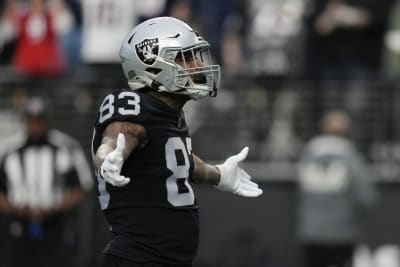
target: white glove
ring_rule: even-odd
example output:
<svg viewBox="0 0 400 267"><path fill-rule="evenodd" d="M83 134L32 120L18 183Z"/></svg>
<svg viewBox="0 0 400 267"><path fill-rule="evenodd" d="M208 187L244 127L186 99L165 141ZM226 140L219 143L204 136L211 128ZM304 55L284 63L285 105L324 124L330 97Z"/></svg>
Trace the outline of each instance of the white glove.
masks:
<svg viewBox="0 0 400 267"><path fill-rule="evenodd" d="M115 186L119 187L124 186L130 182L130 178L122 176L120 174L123 163L123 151L125 148L125 138L124 134L120 133L117 138L116 148L111 152L107 155L102 164L99 172L101 177L107 182Z"/></svg>
<svg viewBox="0 0 400 267"><path fill-rule="evenodd" d="M238 166L238 163L242 161L247 157L249 149L248 147L244 147L241 152L235 155L228 158L223 164L217 165L220 171L221 176L219 184L215 186L219 190L231 192L238 195L248 197L256 197L262 194L262 189L260 189L256 183L250 181L251 176Z"/></svg>

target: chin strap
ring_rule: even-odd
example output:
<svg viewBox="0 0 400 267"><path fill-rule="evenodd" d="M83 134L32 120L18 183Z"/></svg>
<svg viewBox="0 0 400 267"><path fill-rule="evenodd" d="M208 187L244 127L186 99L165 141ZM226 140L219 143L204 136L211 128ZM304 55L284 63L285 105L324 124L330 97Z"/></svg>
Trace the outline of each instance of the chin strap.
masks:
<svg viewBox="0 0 400 267"><path fill-rule="evenodd" d="M134 90L142 88L146 86L151 88L157 91L162 92L168 92L167 88L156 81L146 77L142 76L136 76L134 81L128 81L128 83L131 89Z"/></svg>
<svg viewBox="0 0 400 267"><path fill-rule="evenodd" d="M167 88L158 82L147 77L141 76L136 76L134 81L127 82L132 90L136 90L142 88L146 86L151 88L159 92L166 92L174 94L174 93L179 94L183 94L181 93L168 90L167 89ZM189 93L184 94L189 96L194 100L198 100L206 96L208 96L206 94L194 93L195 92L204 91L208 92L208 95L215 96L217 94L211 95L214 93L210 91L209 91L207 85L197 85L197 88L185 88L186 92L188 92ZM195 91L191 93L190 94L191 90Z"/></svg>

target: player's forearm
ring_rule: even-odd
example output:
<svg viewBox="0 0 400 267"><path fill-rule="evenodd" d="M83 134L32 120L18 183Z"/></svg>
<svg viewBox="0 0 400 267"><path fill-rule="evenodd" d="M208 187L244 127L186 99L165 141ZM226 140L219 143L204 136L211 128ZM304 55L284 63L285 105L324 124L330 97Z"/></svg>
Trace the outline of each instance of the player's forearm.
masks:
<svg viewBox="0 0 400 267"><path fill-rule="evenodd" d="M194 170L193 179L195 183L201 184L205 184L216 185L219 183L220 179L220 172L218 168L216 166L208 164L203 161L198 157L195 155L193 155L194 163Z"/></svg>
<svg viewBox="0 0 400 267"><path fill-rule="evenodd" d="M125 140L125 147L123 151L123 156L125 160L137 147L143 147L147 143L146 134L144 127L138 124L127 122L113 122L107 126L103 134L102 142L96 152L94 161L94 165L97 172L99 169L107 155L113 151L116 147L117 142L117 138L120 133L124 134Z"/></svg>

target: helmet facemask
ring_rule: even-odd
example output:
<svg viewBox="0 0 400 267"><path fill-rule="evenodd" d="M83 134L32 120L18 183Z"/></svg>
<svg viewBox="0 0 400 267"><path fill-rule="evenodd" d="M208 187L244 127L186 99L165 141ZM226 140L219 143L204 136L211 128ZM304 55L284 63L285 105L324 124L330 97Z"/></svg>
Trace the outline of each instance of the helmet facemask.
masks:
<svg viewBox="0 0 400 267"><path fill-rule="evenodd" d="M177 71L174 82L176 87L180 89L175 93L180 93L190 95L192 99L198 99L207 96L216 96L218 87L220 82L220 65L213 65L208 43L201 43L201 44L188 48L180 49L176 56L175 61L177 65Z"/></svg>

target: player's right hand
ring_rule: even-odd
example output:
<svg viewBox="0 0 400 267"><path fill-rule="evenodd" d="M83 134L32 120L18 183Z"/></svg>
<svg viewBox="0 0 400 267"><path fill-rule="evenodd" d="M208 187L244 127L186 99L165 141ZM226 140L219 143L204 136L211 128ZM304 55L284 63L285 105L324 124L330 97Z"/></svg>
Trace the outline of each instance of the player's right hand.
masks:
<svg viewBox="0 0 400 267"><path fill-rule="evenodd" d="M120 175L120 174L124 159L123 158L123 152L125 148L125 138L124 134L120 133L118 134L116 148L106 156L100 168L99 174L105 181L115 186L121 187L124 186L130 182L130 178Z"/></svg>

